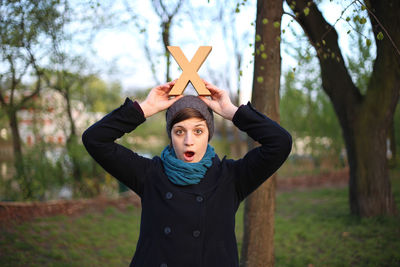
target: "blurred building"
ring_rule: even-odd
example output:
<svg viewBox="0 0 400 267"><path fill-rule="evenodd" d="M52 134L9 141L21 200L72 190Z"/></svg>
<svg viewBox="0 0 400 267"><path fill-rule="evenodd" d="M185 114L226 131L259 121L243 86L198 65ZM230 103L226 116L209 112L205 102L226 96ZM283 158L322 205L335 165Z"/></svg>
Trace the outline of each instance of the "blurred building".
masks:
<svg viewBox="0 0 400 267"><path fill-rule="evenodd" d="M34 97L32 101L29 101L29 104L17 112L17 116L20 136L23 149L33 146L36 143L41 142L61 148L65 146L67 138L70 133L70 125L67 112L65 99L59 92L47 89L43 89L39 95ZM82 101L72 100L72 117L75 123L77 134L81 135L86 128L93 123L101 118L105 114L88 112ZM8 118L5 124L0 125L0 174L4 177L7 172L7 163L12 162L13 157L12 140L11 130L8 124ZM9 102L9 96L7 94L4 101ZM17 94L13 97L18 98Z"/></svg>

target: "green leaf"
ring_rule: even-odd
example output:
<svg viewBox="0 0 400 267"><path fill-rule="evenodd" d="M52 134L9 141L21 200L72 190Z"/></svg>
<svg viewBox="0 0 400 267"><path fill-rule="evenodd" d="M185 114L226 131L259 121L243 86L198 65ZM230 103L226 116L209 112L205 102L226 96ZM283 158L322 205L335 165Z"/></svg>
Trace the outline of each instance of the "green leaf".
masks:
<svg viewBox="0 0 400 267"><path fill-rule="evenodd" d="M303 11L306 17L307 16L308 16L310 11L309 7L307 7L303 9Z"/></svg>
<svg viewBox="0 0 400 267"><path fill-rule="evenodd" d="M258 34L256 34L256 39L255 37L256 42L260 41L261 40L261 36Z"/></svg>
<svg viewBox="0 0 400 267"><path fill-rule="evenodd" d="M365 10L366 8L365 4L364 6L363 4L361 7L361 10Z"/></svg>
<svg viewBox="0 0 400 267"><path fill-rule="evenodd" d="M266 18L265 17L262 21L262 25L263 23L264 25L268 23L270 21Z"/></svg>
<svg viewBox="0 0 400 267"><path fill-rule="evenodd" d="M366 39L366 44L368 47L371 46L371 40L370 39Z"/></svg>
<svg viewBox="0 0 400 267"><path fill-rule="evenodd" d="M359 22L362 24L365 24L367 21L365 17L361 17L363 18L360 18Z"/></svg>
<svg viewBox="0 0 400 267"><path fill-rule="evenodd" d="M322 44L325 45L326 45L326 41L324 40L322 40Z"/></svg>
<svg viewBox="0 0 400 267"><path fill-rule="evenodd" d="M264 51L265 49L265 48L264 44L260 44L260 48L259 46L260 51Z"/></svg>
<svg viewBox="0 0 400 267"><path fill-rule="evenodd" d="M384 37L383 33L381 32L380 31L377 35L377 39L380 40L382 40Z"/></svg>
<svg viewBox="0 0 400 267"><path fill-rule="evenodd" d="M267 54L266 53L262 53L261 56L263 59L267 59Z"/></svg>
<svg viewBox="0 0 400 267"><path fill-rule="evenodd" d="M350 17L346 17L346 22L349 22L350 21Z"/></svg>
<svg viewBox="0 0 400 267"><path fill-rule="evenodd" d="M279 28L280 26L280 22L279 21L275 21L273 24L273 25L275 28Z"/></svg>
<svg viewBox="0 0 400 267"><path fill-rule="evenodd" d="M259 83L263 83L264 80L262 76L258 76L257 79L258 84Z"/></svg>

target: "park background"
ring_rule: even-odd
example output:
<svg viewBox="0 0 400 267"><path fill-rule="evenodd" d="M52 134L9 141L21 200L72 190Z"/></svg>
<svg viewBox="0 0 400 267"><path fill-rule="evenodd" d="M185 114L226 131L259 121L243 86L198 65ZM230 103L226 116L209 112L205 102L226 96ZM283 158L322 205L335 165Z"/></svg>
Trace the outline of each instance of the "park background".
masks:
<svg viewBox="0 0 400 267"><path fill-rule="evenodd" d="M209 45L214 48L198 72L200 76L229 92L232 100L238 105L251 101L252 92L258 83L263 83L265 76L253 74L256 57L270 58L265 47L258 43L261 37L255 32L257 8L257 1L46 1L0 1L1 52L0 75L1 108L0 113L0 246L0 266L91 266L101 264L109 266L127 265L133 255L139 231L140 219L140 202L136 196L97 165L82 146L81 135L87 127L121 105L126 97L142 101L153 86L179 77L181 70L165 50L166 45L180 46L189 60L200 45ZM379 212L372 217L353 213L349 201L349 163L341 126L329 97L323 89L321 71L316 51L295 19L309 14L312 1L297 1L307 5L299 12L295 2L268 1L283 4L284 13L280 21L261 20L263 24L279 30L281 66L279 110L280 124L293 135L293 149L287 161L278 172L275 214L274 259L277 266L392 266L400 264L400 218L397 212ZM347 71L362 95L367 94L377 53L377 42L388 42L397 32L373 31L367 6L361 1L326 1L313 1L339 35L339 45ZM168 142L165 132L164 112L150 118L133 133L116 141L148 157L158 155ZM385 140L383 157L388 169L392 195L398 207L400 195L399 149L400 115L397 107ZM230 123L216 116L216 133L211 143L219 154L238 159L248 147L249 140ZM244 232L244 203L237 214L237 237L240 251ZM184 94L197 94L190 84ZM330 51L327 57L337 60L338 54ZM376 161L382 162L382 153L376 153ZM399 73L399 64L391 66ZM384 87L385 72L380 79Z"/></svg>

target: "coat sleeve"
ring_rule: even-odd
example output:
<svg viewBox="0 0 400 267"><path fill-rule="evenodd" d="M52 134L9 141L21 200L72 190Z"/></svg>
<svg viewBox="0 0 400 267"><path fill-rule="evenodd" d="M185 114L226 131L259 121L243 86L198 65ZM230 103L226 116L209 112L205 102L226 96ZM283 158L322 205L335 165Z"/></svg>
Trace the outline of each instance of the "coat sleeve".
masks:
<svg viewBox="0 0 400 267"><path fill-rule="evenodd" d="M232 120L235 126L246 133L254 140L262 145L251 150L241 159L232 162L235 176L235 186L240 201L242 201L276 171L284 162L290 153L292 145L292 139L290 134L277 123L255 109L249 102L247 105L242 105L235 114Z"/></svg>
<svg viewBox="0 0 400 267"><path fill-rule="evenodd" d="M107 115L97 122L92 125L83 133L82 138L83 143L88 152L95 160L98 164L102 166L105 170L140 196L142 195L144 186L145 174L146 170L150 167L151 159L146 158L141 156L129 149L119 144L115 143L115 140L132 131L138 126L145 121L145 117L129 98L126 98L124 104Z"/></svg>

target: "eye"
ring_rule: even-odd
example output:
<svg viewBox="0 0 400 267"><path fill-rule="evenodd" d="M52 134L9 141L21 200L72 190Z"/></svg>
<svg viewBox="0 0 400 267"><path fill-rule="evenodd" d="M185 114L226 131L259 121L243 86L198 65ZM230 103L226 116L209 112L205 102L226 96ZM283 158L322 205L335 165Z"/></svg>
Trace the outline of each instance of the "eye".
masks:
<svg viewBox="0 0 400 267"><path fill-rule="evenodd" d="M195 129L195 134L199 135L203 133L203 130L201 129Z"/></svg>
<svg viewBox="0 0 400 267"><path fill-rule="evenodd" d="M180 129L179 129L175 131L175 134L178 135L182 135L183 133L184 132Z"/></svg>

